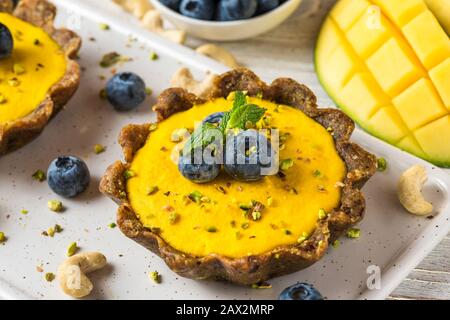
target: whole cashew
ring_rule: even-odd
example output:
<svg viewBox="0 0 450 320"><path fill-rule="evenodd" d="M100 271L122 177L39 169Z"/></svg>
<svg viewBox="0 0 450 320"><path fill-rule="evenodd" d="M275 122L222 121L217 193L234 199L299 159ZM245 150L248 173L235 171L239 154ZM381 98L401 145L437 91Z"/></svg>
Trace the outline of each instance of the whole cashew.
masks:
<svg viewBox="0 0 450 320"><path fill-rule="evenodd" d="M141 19L148 11L153 9L153 7L148 0L112 0L120 6L125 10L131 13L137 17L137 18Z"/></svg>
<svg viewBox="0 0 450 320"><path fill-rule="evenodd" d="M398 197L401 203L406 210L413 214L421 216L431 214L433 209L433 205L427 201L424 197L422 193L422 188L428 178L427 177L426 169L422 165L417 165L410 168L403 173L400 179L398 186Z"/></svg>
<svg viewBox="0 0 450 320"><path fill-rule="evenodd" d="M150 10L142 17L141 22L143 26L151 31L157 32L161 32L163 29L163 21L161 16L159 12L155 10Z"/></svg>
<svg viewBox="0 0 450 320"><path fill-rule="evenodd" d="M177 87L182 88L202 98L208 98L208 95L213 85L217 75L212 74L208 75L202 82L195 80L192 74L188 68L181 68L172 76L171 83L171 87Z"/></svg>
<svg viewBox="0 0 450 320"><path fill-rule="evenodd" d="M107 260L103 254L96 252L90 252L86 253L80 253L69 258L58 267L57 276L61 289L68 295L75 298L81 298L89 295L93 289L93 284L86 275L87 274L105 267Z"/></svg>
<svg viewBox="0 0 450 320"><path fill-rule="evenodd" d="M205 55L230 67L234 69L239 67L239 65L236 60L234 56L227 50L223 48L213 44L206 44L197 48L196 51L201 54Z"/></svg>

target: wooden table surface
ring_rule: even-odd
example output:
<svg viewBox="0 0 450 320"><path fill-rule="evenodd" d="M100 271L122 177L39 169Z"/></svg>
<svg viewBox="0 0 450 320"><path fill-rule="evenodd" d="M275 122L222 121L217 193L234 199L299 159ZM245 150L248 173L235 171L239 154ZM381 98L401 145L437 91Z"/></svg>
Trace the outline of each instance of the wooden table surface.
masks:
<svg viewBox="0 0 450 320"><path fill-rule="evenodd" d="M251 39L238 42L220 43L220 45L230 50L236 57L241 64L250 68L268 80L283 76L291 77L310 86L317 95L322 106L332 105L331 101L320 86L315 75L313 65L313 50L317 33L326 14L335 1L331 0L321 0L321 10L312 16L308 13L313 5L313 0L304 0L303 4L292 17L276 29L264 35ZM450 234L440 244L408 277L391 295L391 299L450 299ZM188 45L195 47L201 41L189 39Z"/></svg>
<svg viewBox="0 0 450 320"><path fill-rule="evenodd" d="M313 61L313 50L316 37L323 19L335 0L320 0L320 10L311 16L308 12L313 6L316 0L305 0L301 6L293 16L276 29L264 35L252 39L236 42L220 43L220 45L230 50L242 65L248 67L266 79L271 80L277 77L291 77L306 84L318 95L320 106L328 106L333 104L321 87L314 72ZM450 299L450 234L436 248L403 282L391 295L390 299ZM194 48L204 42L194 39L188 39L187 45Z"/></svg>

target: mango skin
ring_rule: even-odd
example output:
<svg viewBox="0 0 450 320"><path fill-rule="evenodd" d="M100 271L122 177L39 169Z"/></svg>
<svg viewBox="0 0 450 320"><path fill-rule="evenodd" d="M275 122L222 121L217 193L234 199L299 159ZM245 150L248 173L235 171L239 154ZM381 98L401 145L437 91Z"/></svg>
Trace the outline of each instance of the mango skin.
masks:
<svg viewBox="0 0 450 320"><path fill-rule="evenodd" d="M441 167L450 167L450 144L441 141L450 135L450 39L434 15L429 9L423 0L405 0L401 2L394 2L386 0L339 0L324 22L317 41L315 53L315 65L319 80L334 102L366 131L389 143Z"/></svg>

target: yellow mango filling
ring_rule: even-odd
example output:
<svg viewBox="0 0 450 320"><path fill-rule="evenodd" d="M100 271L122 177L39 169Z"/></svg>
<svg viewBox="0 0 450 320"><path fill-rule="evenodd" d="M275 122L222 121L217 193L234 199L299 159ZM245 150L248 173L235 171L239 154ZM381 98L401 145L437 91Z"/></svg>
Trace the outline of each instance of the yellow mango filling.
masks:
<svg viewBox="0 0 450 320"><path fill-rule="evenodd" d="M183 128L192 130L195 124L214 112L227 111L232 108L233 101L221 98L201 105L196 105L190 110L173 115L159 124L156 130L152 131L144 147L138 151L128 172L127 193L134 210L145 227L157 231L166 242L180 251L198 256L204 256L213 253L235 258L264 253L278 246L294 244L307 238L315 229L318 221L326 212L330 212L340 204L341 192L339 185L346 175L346 166L336 151L334 141L330 132L300 111L291 107L278 105L258 98L249 98L249 102L266 109L266 116L270 118L270 126L279 129L284 144L280 151L280 161L291 159L293 165L286 170L284 179L277 175L264 177L261 181L248 183L236 181L223 172L212 182L205 184L196 184L184 178L179 172L174 158L181 145L173 141L173 133ZM265 206L260 217L247 217L239 206L253 201L261 202ZM190 200L188 195L194 192L201 196L198 202Z"/></svg>
<svg viewBox="0 0 450 320"><path fill-rule="evenodd" d="M450 167L450 144L442 142L442 137L450 136L450 124L448 120L450 113L450 38L444 29L449 10L443 10L448 0L339 0L326 19L318 39L316 51L316 69L321 82L334 101L364 129L386 141L418 156L441 166Z"/></svg>
<svg viewBox="0 0 450 320"><path fill-rule="evenodd" d="M38 107L41 102L45 100L46 95L49 89L63 77L66 71L66 61L64 53L59 45L43 30L17 18L7 13L0 13L0 22L8 27L13 36L14 42L14 49L11 57L1 61L0 68L0 124L4 124L21 118L28 115Z"/></svg>

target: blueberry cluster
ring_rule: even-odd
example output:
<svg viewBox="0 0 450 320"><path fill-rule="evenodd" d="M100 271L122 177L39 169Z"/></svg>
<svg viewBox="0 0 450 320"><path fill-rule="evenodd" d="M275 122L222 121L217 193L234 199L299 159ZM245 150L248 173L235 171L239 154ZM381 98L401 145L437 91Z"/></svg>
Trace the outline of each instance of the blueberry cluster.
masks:
<svg viewBox="0 0 450 320"><path fill-rule="evenodd" d="M263 168L269 168L273 165L274 157L274 151L270 142L264 135L254 130L243 130L238 132L230 131L226 136L226 147L223 147L222 143L213 144L203 149L182 153L179 160L178 167L181 174L186 178L196 183L205 183L213 181L220 173L223 164L224 170L233 178L240 181L248 182L259 181L262 177ZM225 114L221 112L212 114L202 121L206 123L220 125Z"/></svg>
<svg viewBox="0 0 450 320"><path fill-rule="evenodd" d="M0 59L4 59L10 57L12 53L14 44L12 35L10 31L4 24L0 23Z"/></svg>
<svg viewBox="0 0 450 320"><path fill-rule="evenodd" d="M230 21L246 19L263 14L276 8L288 0L160 0L161 3L185 16L197 19L204 20Z"/></svg>

